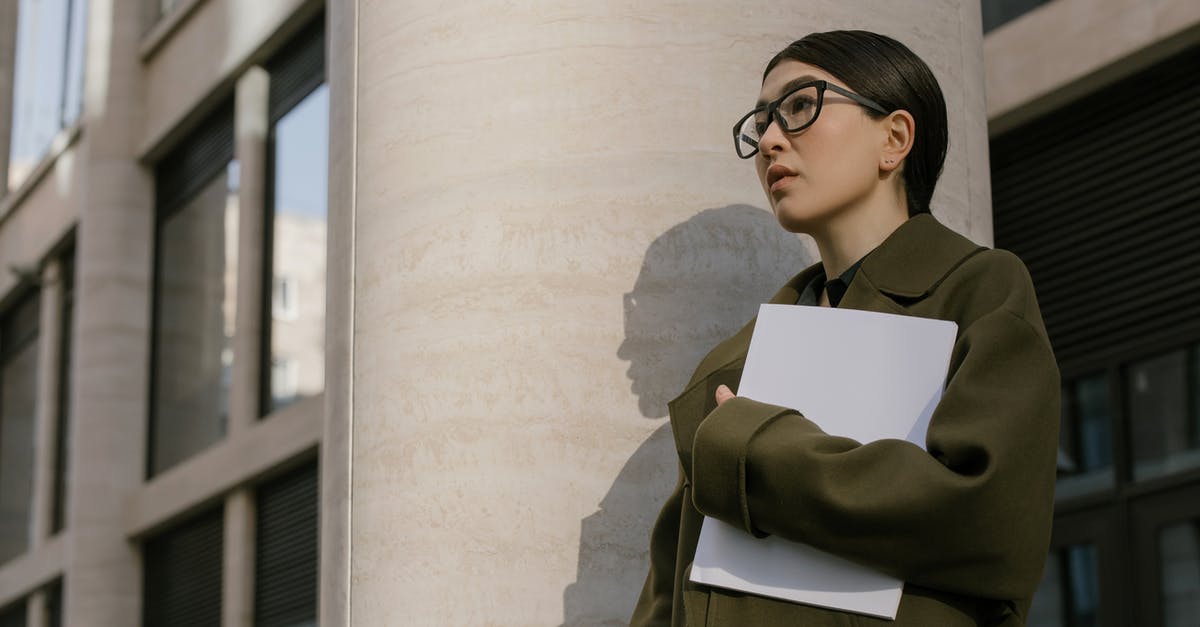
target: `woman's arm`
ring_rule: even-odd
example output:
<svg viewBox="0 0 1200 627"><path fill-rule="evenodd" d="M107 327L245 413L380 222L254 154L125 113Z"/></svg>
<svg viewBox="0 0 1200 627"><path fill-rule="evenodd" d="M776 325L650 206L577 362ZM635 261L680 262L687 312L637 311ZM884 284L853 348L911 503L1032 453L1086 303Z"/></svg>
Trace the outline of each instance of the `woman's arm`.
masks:
<svg viewBox="0 0 1200 627"><path fill-rule="evenodd" d="M1010 308L998 308L977 319L961 333L953 351L950 379L928 429L928 452L901 440L884 440L864 445L849 439L829 435L795 411L734 397L709 414L696 431L692 449L692 498L697 510L758 535L777 534L858 561L917 585L985 598L1015 599L1031 597L1043 566L1051 528L1059 414L1059 371L1043 330Z"/></svg>

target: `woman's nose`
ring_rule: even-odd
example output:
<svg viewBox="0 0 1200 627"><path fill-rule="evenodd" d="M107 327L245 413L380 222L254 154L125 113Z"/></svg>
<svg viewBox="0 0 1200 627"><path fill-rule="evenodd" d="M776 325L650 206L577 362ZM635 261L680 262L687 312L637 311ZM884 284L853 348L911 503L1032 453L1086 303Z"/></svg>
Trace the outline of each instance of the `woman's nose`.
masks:
<svg viewBox="0 0 1200 627"><path fill-rule="evenodd" d="M764 154L782 149L787 144L787 137L777 120L773 116L759 140L759 151Z"/></svg>

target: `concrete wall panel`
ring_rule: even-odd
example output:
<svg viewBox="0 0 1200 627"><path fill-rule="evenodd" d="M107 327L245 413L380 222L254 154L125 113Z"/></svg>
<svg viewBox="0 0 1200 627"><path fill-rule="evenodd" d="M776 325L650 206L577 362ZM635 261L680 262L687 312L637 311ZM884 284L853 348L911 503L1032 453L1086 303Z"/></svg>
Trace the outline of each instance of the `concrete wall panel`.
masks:
<svg viewBox="0 0 1200 627"><path fill-rule="evenodd" d="M992 135L999 134L1105 85L1130 75L1188 46L1200 44L1200 4L1192 0L1056 0L993 31L985 39L987 111Z"/></svg>

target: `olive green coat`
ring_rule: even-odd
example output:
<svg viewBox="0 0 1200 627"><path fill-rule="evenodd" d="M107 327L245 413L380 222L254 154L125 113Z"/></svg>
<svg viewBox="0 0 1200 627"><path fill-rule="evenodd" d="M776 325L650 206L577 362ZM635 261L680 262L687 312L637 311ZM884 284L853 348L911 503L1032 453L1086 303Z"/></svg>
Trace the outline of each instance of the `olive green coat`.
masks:
<svg viewBox="0 0 1200 627"><path fill-rule="evenodd" d="M921 214L906 221L864 260L839 307L951 320L959 324L945 389L928 428L927 451L902 440L883 440L865 445L826 433L795 411L738 397L716 408L714 392L721 383L737 389L754 321L706 355L682 394L668 404L680 465L680 480L659 515L651 536L651 567L631 623L636 626L885 625L932 627L1023 624L1046 558L1052 521L1060 398L1059 375L1026 267L1013 253L980 247L940 224L931 214ZM776 534L865 564L906 581L895 622L698 585L688 579L703 514L757 535ZM793 303L819 266L813 265L794 278L773 297L771 303ZM796 359L822 359L821 355L797 355Z"/></svg>

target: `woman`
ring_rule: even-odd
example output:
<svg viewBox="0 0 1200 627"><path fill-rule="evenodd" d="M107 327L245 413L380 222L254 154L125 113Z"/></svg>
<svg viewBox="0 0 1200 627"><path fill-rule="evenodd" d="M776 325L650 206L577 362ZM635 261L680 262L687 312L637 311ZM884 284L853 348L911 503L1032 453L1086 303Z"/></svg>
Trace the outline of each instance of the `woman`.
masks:
<svg viewBox="0 0 1200 627"><path fill-rule="evenodd" d="M632 621L633 625L893 625L932 627L1023 624L1044 563L1051 528L1059 411L1059 375L1026 268L1012 253L981 247L941 225L929 212L929 202L944 159L947 141L945 105L937 82L926 65L901 43L862 30L811 34L785 48L767 65L757 106L733 128L739 157L752 158L772 209L783 228L813 236L822 259L789 281L770 302L851 308L956 321L958 329L944 394L930 421L925 450L898 439L863 444L826 433L796 411L734 396L754 322L705 356L683 393L668 404L681 469L678 485L660 513L651 537L651 567ZM906 582L895 622L699 585L688 578L703 515L713 517L759 537L773 533L860 562ZM797 355L796 359L822 359L822 355Z"/></svg>

